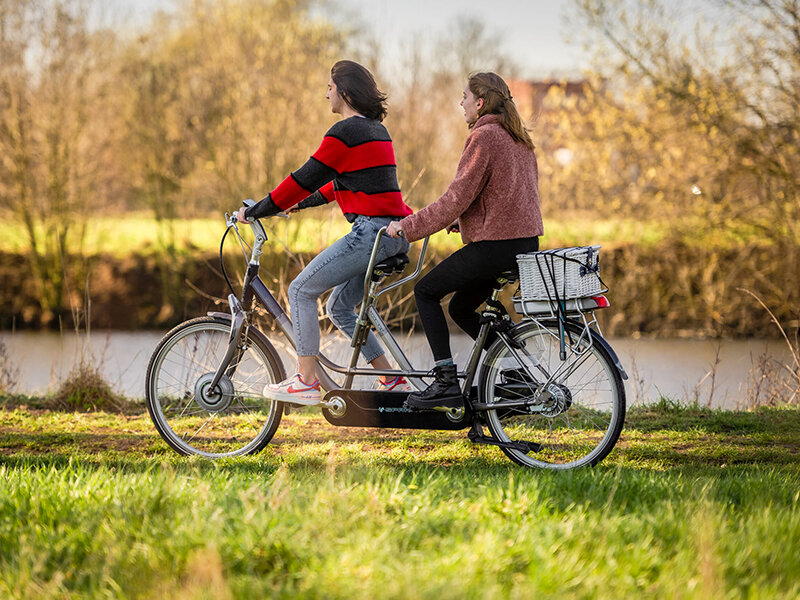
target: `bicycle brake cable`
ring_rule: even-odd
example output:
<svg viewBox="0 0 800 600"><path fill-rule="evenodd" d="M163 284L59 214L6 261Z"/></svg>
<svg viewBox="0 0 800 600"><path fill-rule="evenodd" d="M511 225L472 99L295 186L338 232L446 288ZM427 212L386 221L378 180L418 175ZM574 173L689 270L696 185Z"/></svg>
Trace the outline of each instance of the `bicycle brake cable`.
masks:
<svg viewBox="0 0 800 600"><path fill-rule="evenodd" d="M247 251L252 251L252 248L243 238L235 224L231 224L227 228L222 237L219 254L220 266L224 278L231 292L235 295L236 293L228 276L224 265L223 256L223 250L224 242L231 229L234 229L239 245L246 262L248 261Z"/></svg>
<svg viewBox="0 0 800 600"><path fill-rule="evenodd" d="M223 258L223 252L224 242L228 234L233 226L229 225L222 237L221 244L220 242L219 260L221 271L230 291L235 295L235 292L226 271Z"/></svg>

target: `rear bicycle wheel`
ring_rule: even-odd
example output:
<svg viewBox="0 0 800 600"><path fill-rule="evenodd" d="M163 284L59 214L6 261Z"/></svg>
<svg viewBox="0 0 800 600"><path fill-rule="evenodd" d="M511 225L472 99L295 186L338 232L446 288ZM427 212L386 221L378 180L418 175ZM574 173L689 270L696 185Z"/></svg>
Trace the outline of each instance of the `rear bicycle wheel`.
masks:
<svg viewBox="0 0 800 600"><path fill-rule="evenodd" d="M486 423L494 438L502 442L528 442L539 446L540 450L526 452L519 449L500 447L509 458L520 465L539 468L564 469L595 465L609 453L619 438L626 411L625 392L620 374L608 352L581 324L567 322L567 331L573 342L566 347L566 360L562 361L559 354L559 340L552 330L531 321L525 321L510 332L513 338L525 346L513 353L500 338L490 347L482 364L479 379L479 399L489 405L505 401L525 401L525 406L500 408L485 413Z"/></svg>
<svg viewBox="0 0 800 600"><path fill-rule="evenodd" d="M230 331L230 317L215 316L194 319L177 326L161 340L150 359L146 377L146 399L149 413L158 432L171 448L182 454L218 458L251 454L259 451L271 440L280 422L283 410L282 403L263 397L264 385L284 380L285 374L278 354L261 332L251 326L241 354L234 358L215 391L208 388L227 350Z"/></svg>

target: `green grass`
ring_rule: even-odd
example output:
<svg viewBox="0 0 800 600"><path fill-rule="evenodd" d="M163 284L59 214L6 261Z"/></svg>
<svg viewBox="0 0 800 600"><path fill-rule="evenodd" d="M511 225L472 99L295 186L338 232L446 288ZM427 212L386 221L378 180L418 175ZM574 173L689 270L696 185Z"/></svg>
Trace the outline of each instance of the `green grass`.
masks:
<svg viewBox="0 0 800 600"><path fill-rule="evenodd" d="M662 222L645 223L632 219L609 219L599 220L589 215L575 215L546 221L543 248L594 243L609 244L632 243L654 246L670 233L668 226ZM133 253L146 253L158 250L159 227L153 219L141 214L132 214L116 218L101 216L89 220L84 250L87 255L104 254L123 256ZM348 232L351 226L336 209L314 211L284 219L273 218L264 220L273 243L284 244L294 252L317 252ZM188 250L217 251L225 225L221 214L219 218L200 218L174 221L175 240L178 248ZM21 253L27 250L27 238L22 226L15 221L0 221L5 234L0 238L0 252ZM430 242L442 250L454 250L461 246L461 236L437 233Z"/></svg>
<svg viewBox="0 0 800 600"><path fill-rule="evenodd" d="M88 222L84 250L87 255L104 254L123 256L133 253L146 253L159 251L160 232L159 225L153 219L141 214L133 214L117 217L97 217ZM350 227L346 220L333 214L320 213L317 219L312 216L300 218L263 220L269 228L268 232L275 242L292 243L291 249L296 252L318 251L349 231ZM216 252L225 229L224 217L221 213L218 218L178 219L174 221L174 241L178 249ZM28 246L26 234L22 226L14 221L1 222L5 233L0 240L0 251L15 253L25 252ZM70 247L71 252L77 252L77 247Z"/></svg>
<svg viewBox="0 0 800 600"><path fill-rule="evenodd" d="M631 410L619 445L599 467L563 473L526 470L511 464L497 449L469 444L463 432L418 432L334 428L312 413L294 413L284 419L272 444L255 457L215 462L175 456L157 436L146 414L62 413L18 405L0 413L0 597L285 598L637 598L646 596L688 598L796 598L800 592L800 409L765 409L747 414L663 406Z"/></svg>
<svg viewBox="0 0 800 600"><path fill-rule="evenodd" d="M765 245L762 230L749 223L731 223L724 227L710 228L705 221L684 217L676 227L664 220L651 221L629 218L600 218L596 215L584 213L545 215L545 234L540 240L541 249L599 244L608 249L623 245L633 245L642 248L652 248L679 238L692 247L728 249ZM118 257L163 252L164 228L144 213L132 213L117 217L99 216L89 220L82 250L84 256L108 254ZM274 218L263 220L270 239L268 247L299 253L317 253L350 231L351 226L342 216L337 206L293 215L290 219ZM225 226L221 213L219 217L177 219L172 223L174 247L180 252L217 252ZM27 252L28 245L26 233L17 221L0 219L4 234L0 239L0 252L21 254ZM431 238L431 248L440 253L451 253L462 246L461 236L439 232ZM226 246L228 252L238 252L238 247L231 236ZM70 252L78 254L77 240L71 239Z"/></svg>
<svg viewBox="0 0 800 600"><path fill-rule="evenodd" d="M763 229L749 222L732 221L723 227L709 227L706 219L684 216L676 224L663 219L650 221L631 218L610 218L586 212L550 214L545 211L544 225L545 233L541 240L542 248L578 246L596 243L608 248L628 244L644 247L655 247L669 240L682 239L691 246L726 249L765 244ZM135 253L160 252L166 229L145 213L129 213L118 216L97 216L88 221L83 250L84 255L109 254L122 257ZM348 232L351 226L342 216L337 206L294 214L290 219L272 218L263 220L273 245L282 246L296 253L317 253ZM177 219L172 222L173 240L178 250L216 252L225 227L222 213L203 218ZM28 244L26 231L17 220L0 218L4 234L0 239L0 252L27 253ZM460 236L439 232L432 237L431 245L439 251L454 251L462 245ZM78 253L77 240L70 238L69 252ZM236 249L233 241L228 250Z"/></svg>

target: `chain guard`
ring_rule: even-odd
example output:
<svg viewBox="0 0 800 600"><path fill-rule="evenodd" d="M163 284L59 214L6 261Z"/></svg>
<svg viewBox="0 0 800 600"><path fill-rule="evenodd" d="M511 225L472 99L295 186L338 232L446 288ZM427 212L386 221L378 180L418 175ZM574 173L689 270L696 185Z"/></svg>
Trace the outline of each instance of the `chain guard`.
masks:
<svg viewBox="0 0 800 600"><path fill-rule="evenodd" d="M470 426L472 422L472 411L468 408L456 413L431 410L422 411L409 409L403 406L409 392L386 392L366 390L335 390L325 394L324 401L331 407L323 406L322 412L328 422L337 426L441 430L459 430Z"/></svg>

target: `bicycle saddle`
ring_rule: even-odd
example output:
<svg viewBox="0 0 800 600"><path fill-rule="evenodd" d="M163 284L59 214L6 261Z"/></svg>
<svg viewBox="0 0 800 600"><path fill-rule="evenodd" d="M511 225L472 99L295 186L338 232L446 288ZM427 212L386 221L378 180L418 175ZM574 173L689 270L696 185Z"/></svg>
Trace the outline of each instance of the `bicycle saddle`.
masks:
<svg viewBox="0 0 800 600"><path fill-rule="evenodd" d="M519 269L513 269L511 270L501 272L498 277L505 278L509 283L513 283L515 281L519 279Z"/></svg>
<svg viewBox="0 0 800 600"><path fill-rule="evenodd" d="M395 271L399 272L403 270L406 265L411 261L406 253L402 253L387 258L374 266L374 272L380 271L384 274L388 274Z"/></svg>

